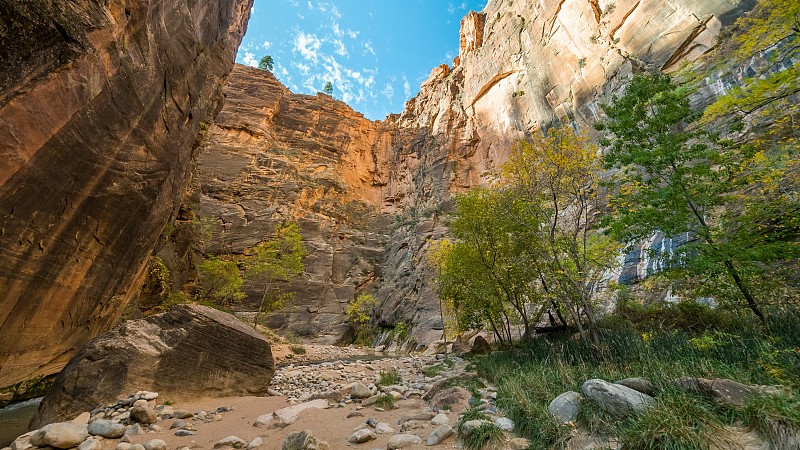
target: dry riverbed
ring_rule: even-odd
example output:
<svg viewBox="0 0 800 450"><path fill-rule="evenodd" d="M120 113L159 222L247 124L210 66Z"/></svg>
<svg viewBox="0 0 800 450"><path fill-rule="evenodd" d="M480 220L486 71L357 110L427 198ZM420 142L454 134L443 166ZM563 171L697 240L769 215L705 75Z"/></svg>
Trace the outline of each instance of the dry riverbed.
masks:
<svg viewBox="0 0 800 450"><path fill-rule="evenodd" d="M327 442L331 450L347 448L380 449L395 448L414 449L431 448L426 445L432 434L442 437L434 448L458 448L458 444L447 426L455 429L460 411L468 407L471 395L462 388L442 388L443 380L464 375L466 362L458 357L450 360L456 364L444 364L440 357L398 357L375 360L338 360L320 363L297 362L295 358L326 359L337 352L341 358L352 357L353 349L333 349L322 346L307 346L307 354L287 357L282 348L276 348L276 359L279 363L268 396L213 398L172 404L168 398L157 397L148 401L148 407L153 407L157 415L154 423L133 423L133 405L94 410L92 418L85 414L83 420L93 421L102 416L127 426L123 438L100 438L92 447L107 450L146 450L193 448L239 448L282 449L285 438L292 433L309 430L317 440ZM501 425L508 427L508 421L494 407L494 388L488 387L479 390L479 398L471 399ZM389 386L378 386L381 374L395 371L401 378ZM375 405L376 398L389 394L396 399L394 408ZM506 430L504 448L526 448ZM432 391L447 394L432 398ZM236 436L226 444L220 442L232 436ZM399 446L402 440L408 441L406 445ZM24 449L24 439L18 443Z"/></svg>

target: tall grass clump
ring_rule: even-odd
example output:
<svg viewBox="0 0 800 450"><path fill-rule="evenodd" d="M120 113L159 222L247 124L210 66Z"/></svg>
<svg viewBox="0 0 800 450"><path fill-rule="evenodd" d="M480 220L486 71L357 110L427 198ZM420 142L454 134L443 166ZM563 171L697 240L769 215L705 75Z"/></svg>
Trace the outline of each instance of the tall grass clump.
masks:
<svg viewBox="0 0 800 450"><path fill-rule="evenodd" d="M770 396L761 395L752 397L747 403L744 411L747 424L765 436L775 448L800 448L800 401L781 395Z"/></svg>
<svg viewBox="0 0 800 450"><path fill-rule="evenodd" d="M403 380L397 369L393 367L386 372L382 371L380 372L380 376L378 384L381 386L388 386L398 384Z"/></svg>
<svg viewBox="0 0 800 450"><path fill-rule="evenodd" d="M800 326L800 315L796 310L785 309L770 312L769 334L732 314L709 327L705 321L721 312L710 313L704 310L704 320L694 322L674 311L669 312L669 327L661 328L656 314L648 312L643 322L631 322L628 317L611 317L599 331L602 347L602 357L574 337L574 330L537 337L514 349L493 352L490 356L472 360L478 374L498 387L497 404L516 424L519 434L529 439L535 448L560 447L569 439L570 426L561 424L550 418L547 407L554 398L567 391L582 392L581 386L586 380L597 378L612 382L631 377L645 378L652 383L656 392L656 401L646 414L619 418L608 415L588 400L582 400L576 427L591 434L618 437L626 442L626 448L706 448L716 439L724 439L717 432L727 425L739 426L745 421L769 436L771 428L792 429L794 417L790 412L791 401L769 399L770 404L751 408L749 413L738 408L713 403L699 396L678 390L672 381L680 377L725 378L749 385L782 385L796 395L800 395ZM677 323L685 324L685 328L672 328ZM690 307L684 307L683 312L694 310Z"/></svg>
<svg viewBox="0 0 800 450"><path fill-rule="evenodd" d="M501 430L491 421L491 417L476 409L470 409L463 413L458 422L456 428L457 436L462 440L463 448L470 450L479 450L487 448L493 448L499 445L502 441L504 436ZM470 430L464 429L464 424L473 420L480 420L487 421Z"/></svg>

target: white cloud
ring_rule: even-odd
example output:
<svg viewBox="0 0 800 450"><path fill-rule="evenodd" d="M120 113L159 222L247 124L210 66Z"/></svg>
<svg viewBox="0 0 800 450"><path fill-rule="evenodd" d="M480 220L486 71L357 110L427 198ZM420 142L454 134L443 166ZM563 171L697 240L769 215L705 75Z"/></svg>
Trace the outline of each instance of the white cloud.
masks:
<svg viewBox="0 0 800 450"><path fill-rule="evenodd" d="M262 45L262 46L266 51L271 45L272 44L268 41L264 41Z"/></svg>
<svg viewBox="0 0 800 450"><path fill-rule="evenodd" d="M296 62L293 62L292 65L297 68L301 75L305 75L304 76L309 74L311 68L310 65Z"/></svg>
<svg viewBox="0 0 800 450"><path fill-rule="evenodd" d="M314 34L307 34L302 31L299 31L294 40L294 51L299 52L305 59L310 60L317 61L319 48L320 50L321 42Z"/></svg>
<svg viewBox="0 0 800 450"><path fill-rule="evenodd" d="M336 47L335 51L338 55L343 56L347 56L348 54L347 50L345 46L341 40L336 39L329 41Z"/></svg>
<svg viewBox="0 0 800 450"><path fill-rule="evenodd" d="M255 55L253 53L249 52L245 52L245 57L244 55L243 61L244 65L246 65L252 67L258 67L258 60L255 59Z"/></svg>
<svg viewBox="0 0 800 450"><path fill-rule="evenodd" d="M376 54L372 45L372 41L366 41L368 42L364 42L364 47L365 49L363 53L365 56L369 53L370 53L374 56L376 56Z"/></svg>
<svg viewBox="0 0 800 450"><path fill-rule="evenodd" d="M404 96L405 94L406 99L410 99L412 92L411 94L410 84L407 79L406 75L404 74L402 78L403 80Z"/></svg>
<svg viewBox="0 0 800 450"><path fill-rule="evenodd" d="M389 83L386 83L384 89L380 92L389 100L391 100L394 95L394 90L393 86Z"/></svg>

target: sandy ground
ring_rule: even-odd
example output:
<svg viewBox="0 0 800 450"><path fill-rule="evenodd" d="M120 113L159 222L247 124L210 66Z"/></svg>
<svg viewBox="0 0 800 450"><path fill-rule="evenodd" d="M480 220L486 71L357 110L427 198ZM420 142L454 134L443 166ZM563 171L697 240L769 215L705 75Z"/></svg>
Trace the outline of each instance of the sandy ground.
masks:
<svg viewBox="0 0 800 450"><path fill-rule="evenodd" d="M213 410L221 406L233 406L236 410L222 414L223 420L216 422L195 424L197 435L182 437L176 436L168 429L173 420L164 420L157 422L165 431L133 436L132 443L143 443L151 439L163 439L170 449L186 446L193 448L211 449L220 439L233 435L249 442L260 436L265 443L260 449L271 450L280 450L284 439L290 433L307 429L311 430L315 437L328 442L332 450L350 448L375 449L385 449L388 441L393 434L378 435L378 439L362 444L351 444L346 441L357 426L365 422L368 417L378 422L389 423L398 433L400 428L397 422L405 412L423 407L424 403L418 399L402 400L397 403L399 408L384 412L376 411L372 408L363 408L364 417L346 418L347 414L357 408L354 403L347 407L319 410L307 410L300 413L297 421L283 428L258 428L251 425L257 417L289 405L287 401L280 397L231 397L204 400L200 401L173 405L174 407L190 410ZM412 430L411 432L426 440L434 428ZM451 439L435 447L439 449L456 449L455 440ZM114 449L118 440L108 441L104 449ZM409 449L419 449L428 448L424 444L407 447ZM452 424L456 419L456 414L452 414Z"/></svg>
<svg viewBox="0 0 800 450"><path fill-rule="evenodd" d="M359 410L364 416L347 418L348 413L356 410L359 404L351 403L342 408L334 407L327 409L311 409L301 412L296 421L283 428L253 427L257 417L291 405L285 397L224 397L177 403L170 405L176 410L181 409L193 412L201 410L212 411L220 407L234 407L233 411L221 413L222 420L208 423L186 419L186 423L193 423L197 434L185 437L175 436L174 431L169 429L174 419L160 420L157 424L164 430L132 436L132 443L143 443L151 439L163 439L170 450L185 446L192 448L210 449L221 439L233 435L249 442L260 436L265 443L259 448L266 450L280 449L285 438L290 433L309 429L316 438L329 442L331 450L352 448L371 449L385 449L390 437L400 432L399 420L404 413L425 407L426 403L417 398L397 401L397 409L389 411L376 411L374 407L366 407ZM389 424L396 432L379 435L377 439L361 444L353 444L346 441L359 425L365 423L368 418ZM392 367L392 359L369 361L374 370L364 367L346 367L346 371L360 373L369 376ZM423 444L405 447L409 449L435 448L440 449L452 449L457 448L453 437L434 447L427 447ZM425 441L435 428L429 425L427 427L408 431L419 436ZM103 441L103 450L113 450L119 440ZM450 412L451 426L457 421L458 415ZM309 349L308 357L315 357L314 352Z"/></svg>

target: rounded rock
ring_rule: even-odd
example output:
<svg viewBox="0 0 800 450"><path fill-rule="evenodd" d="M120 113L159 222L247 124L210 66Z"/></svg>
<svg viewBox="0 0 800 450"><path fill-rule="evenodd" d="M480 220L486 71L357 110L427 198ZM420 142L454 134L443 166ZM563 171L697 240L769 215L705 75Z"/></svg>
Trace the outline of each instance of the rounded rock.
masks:
<svg viewBox="0 0 800 450"><path fill-rule="evenodd" d="M39 447L44 447L48 446L65 449L75 447L82 443L89 435L86 425L75 424L68 422L51 423L44 426L31 436L30 441L32 445Z"/></svg>
<svg viewBox="0 0 800 450"><path fill-rule="evenodd" d="M92 435L115 439L120 437L126 432L126 427L119 423L104 419L96 419L88 425L88 433Z"/></svg>

